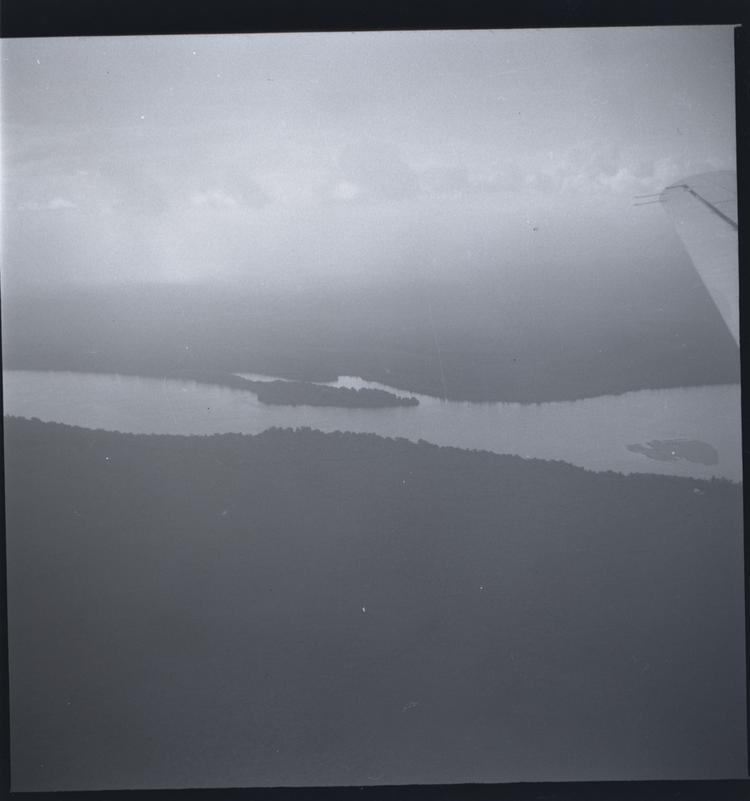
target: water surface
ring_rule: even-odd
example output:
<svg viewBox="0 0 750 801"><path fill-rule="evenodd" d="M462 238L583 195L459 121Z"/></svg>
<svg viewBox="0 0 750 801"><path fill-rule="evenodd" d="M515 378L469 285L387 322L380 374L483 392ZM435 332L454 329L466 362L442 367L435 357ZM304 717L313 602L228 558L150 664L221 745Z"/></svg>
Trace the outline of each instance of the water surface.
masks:
<svg viewBox="0 0 750 801"><path fill-rule="evenodd" d="M252 392L188 381L107 374L35 371L7 371L3 373L5 414L130 433L201 435L229 432L255 434L272 427L309 427L324 431L348 431L427 441L434 444L568 462L596 471L643 472L707 478L715 476L741 481L740 390L739 384L640 391L614 396L603 396L574 401L535 404L454 402L409 392L420 401L417 407L365 409L299 406L295 407L262 404ZM658 441L696 441L716 453L716 464L683 458L681 452L668 460L649 459L647 443ZM335 385L380 388L393 391L391 387L351 377L340 377ZM256 380L272 377L246 374Z"/></svg>

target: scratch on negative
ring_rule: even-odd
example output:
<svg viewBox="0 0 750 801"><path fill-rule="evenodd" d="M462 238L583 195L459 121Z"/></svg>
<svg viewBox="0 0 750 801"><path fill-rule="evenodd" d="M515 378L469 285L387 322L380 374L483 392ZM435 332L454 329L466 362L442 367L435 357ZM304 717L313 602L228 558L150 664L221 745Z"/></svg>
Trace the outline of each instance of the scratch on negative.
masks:
<svg viewBox="0 0 750 801"><path fill-rule="evenodd" d="M438 357L439 365L440 366L441 380L443 391L443 400L447 400L447 394L443 362L440 348L435 328L433 314L430 301L428 299L427 303L429 316L433 339Z"/></svg>

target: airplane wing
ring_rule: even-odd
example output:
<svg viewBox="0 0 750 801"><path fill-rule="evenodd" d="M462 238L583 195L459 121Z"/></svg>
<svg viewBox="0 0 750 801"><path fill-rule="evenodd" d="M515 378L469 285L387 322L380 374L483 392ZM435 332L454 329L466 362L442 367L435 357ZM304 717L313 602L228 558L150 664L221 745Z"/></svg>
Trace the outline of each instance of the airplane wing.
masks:
<svg viewBox="0 0 750 801"><path fill-rule="evenodd" d="M736 342L739 346L739 312L738 231L736 173L729 171L718 171L691 176L675 183L663 190L658 198L672 220L704 284Z"/></svg>

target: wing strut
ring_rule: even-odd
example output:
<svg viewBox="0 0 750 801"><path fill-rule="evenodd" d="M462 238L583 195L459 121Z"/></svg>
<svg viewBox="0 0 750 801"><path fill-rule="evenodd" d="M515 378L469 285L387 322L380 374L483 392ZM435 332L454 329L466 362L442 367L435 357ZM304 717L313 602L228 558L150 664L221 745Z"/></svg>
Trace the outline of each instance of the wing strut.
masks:
<svg viewBox="0 0 750 801"><path fill-rule="evenodd" d="M738 224L725 214L721 212L718 208L707 200L699 193L692 188L687 184L675 184L668 188L683 188L696 198L733 228L736 232L738 228Z"/></svg>

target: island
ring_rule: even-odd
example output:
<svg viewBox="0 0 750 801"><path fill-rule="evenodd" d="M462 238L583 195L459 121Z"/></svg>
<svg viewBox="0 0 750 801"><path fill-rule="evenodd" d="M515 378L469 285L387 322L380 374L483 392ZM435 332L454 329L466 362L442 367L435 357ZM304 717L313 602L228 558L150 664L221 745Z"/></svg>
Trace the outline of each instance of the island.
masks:
<svg viewBox="0 0 750 801"><path fill-rule="evenodd" d="M719 454L713 446L707 443L697 440L671 439L673 440L652 440L645 444L633 444L626 446L629 451L642 454L652 460L672 462L683 459L691 462L711 466L719 464Z"/></svg>
<svg viewBox="0 0 750 801"><path fill-rule="evenodd" d="M256 381L252 391L256 393L259 401L266 404L289 405L329 406L353 408L374 408L408 406L416 406L420 403L416 398L409 396L401 396L379 389L335 387L307 382L278 380L264 382Z"/></svg>
<svg viewBox="0 0 750 801"><path fill-rule="evenodd" d="M255 380L244 378L235 374L206 371L183 371L173 372L169 377L249 391L257 395L259 402L270 405L313 406L360 408L411 407L419 405L418 399L411 396L402 396L379 389L338 387L306 381L290 380Z"/></svg>

